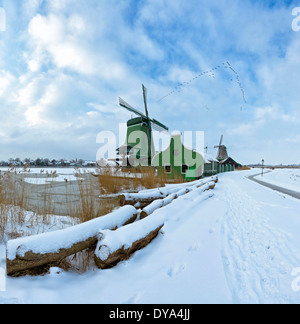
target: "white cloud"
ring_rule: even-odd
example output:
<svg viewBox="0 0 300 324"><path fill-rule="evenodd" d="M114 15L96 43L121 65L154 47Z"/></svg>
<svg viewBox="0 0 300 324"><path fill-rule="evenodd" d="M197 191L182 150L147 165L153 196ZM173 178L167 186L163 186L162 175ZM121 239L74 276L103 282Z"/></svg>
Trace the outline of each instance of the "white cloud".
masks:
<svg viewBox="0 0 300 324"><path fill-rule="evenodd" d="M257 108L255 111L255 118L257 121L264 122L264 123L271 120L279 120L285 122L292 123L296 123L300 122L300 120L294 115L289 114L284 112L277 106L269 106L267 107L261 108Z"/></svg>
<svg viewBox="0 0 300 324"><path fill-rule="evenodd" d="M17 22L7 30L0 43L0 80L1 112L0 129L11 143L28 139L48 142L51 133L52 147L65 147L59 143L59 132L63 132L72 152L72 146L78 151L78 137L85 153L101 129L114 129L119 122L125 122L131 115L117 105L118 95L138 109L143 109L141 82L149 88L149 108L151 116L166 124L172 129L186 130L191 129L206 130L208 146L216 144L221 133L227 134L228 141L232 140L235 146L246 145L252 149L257 144L261 144L261 138L279 140L282 133L284 138L297 138L300 121L299 105L300 97L298 86L300 82L299 35L291 30L290 11L285 5L277 5L271 9L259 2L233 0L229 5L223 1L168 1L152 0L133 3L126 1L28 0L21 5L15 0L10 0L8 7L9 18ZM241 92L234 78L227 73L216 75L215 79L207 77L199 78L159 103L157 101L172 90L177 82L188 81L200 72L228 60L238 73L249 104L244 104ZM291 160L300 155L291 147ZM246 154L257 154L255 150L248 149Z"/></svg>
<svg viewBox="0 0 300 324"><path fill-rule="evenodd" d="M15 77L10 73L6 71L0 71L0 97L4 95L5 93L9 88L11 84L15 81Z"/></svg>
<svg viewBox="0 0 300 324"><path fill-rule="evenodd" d="M28 64L31 71L36 70L41 65L39 59L44 56L42 53L48 53L54 64L59 68L64 68L85 75L96 75L101 76L108 80L124 77L126 69L122 63L109 57L111 53L101 52L95 52L91 44L85 41L86 28L84 19L78 15L72 15L69 19L62 16L56 16L51 14L46 17L39 15L35 16L31 21L28 28L28 32L37 48L33 53L33 57L28 59Z"/></svg>

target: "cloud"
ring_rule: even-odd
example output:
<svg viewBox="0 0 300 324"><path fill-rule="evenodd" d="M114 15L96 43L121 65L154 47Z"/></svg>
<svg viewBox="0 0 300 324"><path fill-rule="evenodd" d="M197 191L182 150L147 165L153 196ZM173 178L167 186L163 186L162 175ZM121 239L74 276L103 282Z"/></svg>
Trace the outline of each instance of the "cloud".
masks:
<svg viewBox="0 0 300 324"><path fill-rule="evenodd" d="M6 71L0 71L0 98L4 96L6 92L10 87L11 85L15 80L15 78L10 72Z"/></svg>
<svg viewBox="0 0 300 324"><path fill-rule="evenodd" d="M6 3L7 22L14 21L0 37L0 55L1 141L7 143L7 152L12 152L8 145L21 149L15 143L23 143L28 152L54 152L59 150L61 156L66 150L70 156L80 151L91 160L96 153L95 142L96 134L102 130L117 130L119 122L126 122L131 114L118 106L118 96L122 97L137 109L143 110L141 84L148 86L149 114L173 129L186 130L205 130L208 147L218 143L220 134L226 134L226 140L234 153L246 160L257 154L254 146L261 145L262 151L268 144L260 139L273 140L281 145L285 138L298 138L300 117L299 108L300 95L297 86L300 82L299 35L291 30L291 6L280 4L271 6L259 1L220 1L169 1L149 0L141 2L123 1L28 0L21 5L15 0ZM236 74L226 70L215 72L215 78L205 77L197 78L160 102L158 100L174 89L177 83L192 80L198 74L226 61L230 62L238 74L240 83L245 91L247 104L243 100ZM295 161L300 158L294 147L290 146L290 159ZM248 147L247 153L232 148L242 147L246 142ZM60 144L62 136L66 145Z"/></svg>
<svg viewBox="0 0 300 324"><path fill-rule="evenodd" d="M126 69L122 63L110 59L108 55L104 52L95 52L90 43L85 41L86 29L85 20L78 14L72 16L67 18L63 16L56 16L52 14L45 16L38 14L29 22L28 32L34 45L36 48L28 62L29 67L31 71L37 70L42 64L41 59L45 60L45 53L58 69L67 69L85 75L97 75L109 80L124 77Z"/></svg>

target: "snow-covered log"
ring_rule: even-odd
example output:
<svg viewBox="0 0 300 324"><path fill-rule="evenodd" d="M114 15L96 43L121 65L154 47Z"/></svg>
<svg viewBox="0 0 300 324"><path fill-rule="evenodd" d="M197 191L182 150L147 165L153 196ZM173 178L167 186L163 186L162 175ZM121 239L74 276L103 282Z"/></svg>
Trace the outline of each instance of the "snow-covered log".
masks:
<svg viewBox="0 0 300 324"><path fill-rule="evenodd" d="M90 247L97 243L98 234L100 229L115 229L127 224L131 223L136 219L137 215L136 209L132 206L125 206L107 215L91 220L91 221L58 231L45 233L38 235L11 240L7 242L7 255L6 264L7 274L10 275L20 271L29 269L52 263L57 263L66 257L81 251Z"/></svg>
<svg viewBox="0 0 300 324"><path fill-rule="evenodd" d="M142 219L148 216L153 213L156 209L166 206L172 202L172 201L178 197L176 193L174 193L170 195L163 199L159 199L155 200L150 204L141 210L140 219Z"/></svg>
<svg viewBox="0 0 300 324"><path fill-rule="evenodd" d="M143 216L141 213L141 220L120 228L115 231L104 230L99 232L99 240L95 252L95 262L99 268L104 269L113 267L119 262L129 259L134 252L143 248L146 246L156 237L166 221L173 216L166 213L163 212L154 214L149 217ZM164 207L171 203L174 199L189 193L193 191L196 195L200 194L200 200L210 198L213 194L204 195L203 193L214 188L216 183L216 178L209 178L210 181L200 182L196 182L191 186L183 187L178 191L169 195L165 198L156 200L143 211L147 211L149 214L160 208Z"/></svg>
<svg viewBox="0 0 300 324"><path fill-rule="evenodd" d="M207 178L186 183L179 184L173 185L169 185L165 187L153 189L145 190L141 191L137 193L125 193L119 196L119 205L122 206L127 205L131 205L141 209L147 206L157 199L163 199L172 194L180 192L181 193L186 191L186 193L190 191L189 188L200 186L212 181L216 183L218 182L218 176L213 176L208 178Z"/></svg>
<svg viewBox="0 0 300 324"><path fill-rule="evenodd" d="M126 193L119 196L119 204L120 206L129 205L135 206L139 208L140 208L149 204L155 200L157 199L161 199L167 196L167 194L157 190L156 192L146 193L136 193L138 194L132 193Z"/></svg>
<svg viewBox="0 0 300 324"><path fill-rule="evenodd" d="M216 183L215 183L215 179L213 179L214 181L212 181L205 183L198 182L192 186L180 189L180 190L175 193L172 194L163 199L154 200L153 202L144 208L143 208L141 212L140 217L142 219L148 216L154 212L155 210L163 207L168 205L169 204L175 199L182 195L186 194L196 189L201 188L203 192L204 191L210 190L214 189Z"/></svg>
<svg viewBox="0 0 300 324"><path fill-rule="evenodd" d="M115 231L104 230L99 233L99 240L95 252L95 262L98 267L102 269L111 268L121 261L127 260L135 252L147 246L159 233L159 232L164 225L164 219L161 217L152 218L150 217L120 228Z"/></svg>

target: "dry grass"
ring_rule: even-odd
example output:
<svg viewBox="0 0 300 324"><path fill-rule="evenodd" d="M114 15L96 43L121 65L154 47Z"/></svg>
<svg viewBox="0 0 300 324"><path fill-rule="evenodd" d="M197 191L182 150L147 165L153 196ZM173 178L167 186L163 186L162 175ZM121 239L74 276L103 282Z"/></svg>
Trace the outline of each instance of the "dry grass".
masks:
<svg viewBox="0 0 300 324"><path fill-rule="evenodd" d="M246 170L250 170L252 169L246 166L242 166L242 167L235 168L235 171L242 171Z"/></svg>
<svg viewBox="0 0 300 324"><path fill-rule="evenodd" d="M109 213L118 206L118 193L125 191L136 191L142 189L147 189L164 186L165 183L170 182L164 177L157 177L155 169L150 168L137 169L133 168L125 169L103 168L99 169L99 174L96 178L88 172L83 171L76 169L75 174L79 180L75 182L66 182L64 193L60 197L75 225ZM30 192L34 186L26 184L25 179L26 175L22 171L12 168L6 172L0 172L0 241L43 232L43 226L48 229L52 226L53 218L55 211L54 195L55 183L50 181L42 187L40 196L36 206L34 208L29 200ZM93 250L87 250L66 259L58 266L78 272L84 272L95 267ZM42 269L37 269L35 274L40 274L49 270L49 266ZM74 204L71 199L74 192L77 192L78 201ZM56 173L46 174L42 176L52 177L56 177ZM28 219L26 209L32 212L29 221ZM39 228L34 233L33 228ZM26 232L22 229L29 228Z"/></svg>
<svg viewBox="0 0 300 324"><path fill-rule="evenodd" d="M150 189L159 187L163 187L167 183L177 183L185 181L180 177L177 179L168 179L167 176L163 175L158 176L155 169L153 167L133 168L119 168L103 167L98 169L97 177L101 194L116 194L125 191L135 191L143 189Z"/></svg>
<svg viewBox="0 0 300 324"><path fill-rule="evenodd" d="M11 236L17 236L17 233L13 234L16 231L18 224L21 226L25 223L25 212L23 208L25 203L24 189L22 189L22 182L17 180L17 172L12 168L6 172L0 172L0 239L3 240L7 231L8 225Z"/></svg>

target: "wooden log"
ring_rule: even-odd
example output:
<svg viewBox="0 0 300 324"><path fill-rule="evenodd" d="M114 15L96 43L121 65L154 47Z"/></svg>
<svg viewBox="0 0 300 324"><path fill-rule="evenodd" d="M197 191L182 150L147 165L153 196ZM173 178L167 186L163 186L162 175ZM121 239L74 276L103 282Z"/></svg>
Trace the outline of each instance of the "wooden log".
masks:
<svg viewBox="0 0 300 324"><path fill-rule="evenodd" d="M58 263L65 258L93 246L98 240L99 229L115 229L133 222L137 216L136 209L131 206L126 206L116 211L85 223L62 230L8 241L7 246L6 271L8 275L25 270L30 269L48 264Z"/></svg>
<svg viewBox="0 0 300 324"><path fill-rule="evenodd" d="M174 199L178 198L178 194L174 193L163 199L160 199L156 200L149 205L142 209L141 213L140 214L140 219L144 219L146 217L150 215L157 209L161 208L170 204Z"/></svg>
<svg viewBox="0 0 300 324"><path fill-rule="evenodd" d="M215 188L217 177L213 177L203 181L195 182L192 186L180 187L175 193L167 195L166 198L154 200L151 204L144 208L140 216L141 220L127 226L120 228L114 232L108 231L103 231L99 233L99 240L95 252L95 262L98 267L102 269L105 269L113 267L121 261L127 260L134 252L143 248L149 244L158 234L164 224L166 216L164 215L154 215L148 218L147 216L157 209L167 205L180 196L195 190L204 192Z"/></svg>
<svg viewBox="0 0 300 324"><path fill-rule="evenodd" d="M218 183L218 176L212 176L212 177L191 182L183 184L176 185L169 188L169 187L158 188L156 189L145 190L138 193L126 193L119 196L119 206L130 205L134 206L138 209L142 209L149 205L158 199L163 199L170 195L174 193L180 192L181 193L185 191L187 192L191 191L191 188L199 187L204 185L209 182L213 182Z"/></svg>
<svg viewBox="0 0 300 324"><path fill-rule="evenodd" d="M18 272L39 267L44 265L51 264L58 264L65 258L69 256L84 250L91 247L97 243L97 236L88 238L88 239L75 244L71 248L65 249L59 249L59 251L55 253L44 253L46 254L33 253L32 251L26 252L23 257L19 256L18 255L16 259L12 260L7 259L6 261L7 275L12 275Z"/></svg>
<svg viewBox="0 0 300 324"><path fill-rule="evenodd" d="M153 239L156 238L159 232L164 225L161 225L152 231L144 237L133 242L131 246L125 249L125 245L115 251L111 252L110 246L104 245L97 246L98 252L99 253L95 253L95 263L100 269L104 269L111 268L118 264L119 262L124 261L130 258L134 252L142 249L152 242Z"/></svg>
<svg viewBox="0 0 300 324"><path fill-rule="evenodd" d="M139 208L144 207L152 202L157 199L161 199L167 196L166 195L160 192L158 192L150 196L146 196L135 194L129 194L125 195L125 194L119 196L119 205L121 206L130 205L135 206Z"/></svg>
<svg viewBox="0 0 300 324"><path fill-rule="evenodd" d="M184 188L177 192L177 193L169 195L169 196L163 199L154 200L153 202L144 208L142 210L140 214L140 219L142 219L149 216L150 215L156 210L165 206L169 204L175 199L182 195L184 195L192 191L200 188L203 187L203 191L212 190L215 188L216 183L215 180L217 179L212 179L212 181L207 183L199 183L191 187Z"/></svg>
<svg viewBox="0 0 300 324"><path fill-rule="evenodd" d="M208 188L209 189L207 189L204 191L213 190L215 188L216 184L215 183L211 183Z"/></svg>

